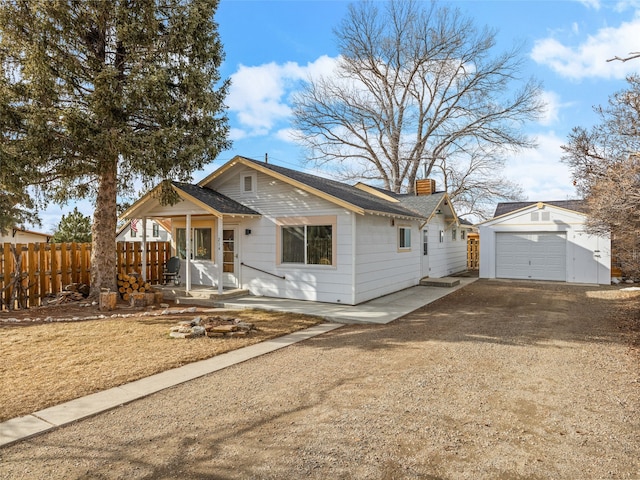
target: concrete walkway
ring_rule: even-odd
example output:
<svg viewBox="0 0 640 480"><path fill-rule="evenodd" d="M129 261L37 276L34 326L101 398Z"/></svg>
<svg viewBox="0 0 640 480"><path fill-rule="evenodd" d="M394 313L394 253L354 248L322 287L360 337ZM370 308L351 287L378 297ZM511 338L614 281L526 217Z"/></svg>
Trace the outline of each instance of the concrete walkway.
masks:
<svg viewBox="0 0 640 480"><path fill-rule="evenodd" d="M224 308L252 308L317 315L334 323L322 324L297 332L170 370L123 385L38 411L32 414L8 420L0 424L0 446L7 445L108 410L147 396L162 390L274 351L336 329L347 323L361 323L386 324L473 282L477 278L460 278L460 285L450 288L417 286L355 306L337 305L314 302L285 300L263 297L240 297L224 304Z"/></svg>
<svg viewBox="0 0 640 480"><path fill-rule="evenodd" d="M305 301L301 301L257 296L249 296L237 297L224 302L214 302L216 306L232 309L255 309L316 315L330 322L350 324L368 323L375 324L386 324L459 289L478 279L459 277L460 284L454 287L418 286L413 287L354 306ZM441 280L446 282L449 277Z"/></svg>

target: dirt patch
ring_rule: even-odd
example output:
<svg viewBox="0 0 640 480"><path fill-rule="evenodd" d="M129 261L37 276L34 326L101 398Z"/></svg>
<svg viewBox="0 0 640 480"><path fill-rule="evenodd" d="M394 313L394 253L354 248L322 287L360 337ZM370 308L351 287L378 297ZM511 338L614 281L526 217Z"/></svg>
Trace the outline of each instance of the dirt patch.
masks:
<svg viewBox="0 0 640 480"><path fill-rule="evenodd" d="M23 415L76 398L130 382L165 370L210 357L302 329L318 323L318 318L301 315L256 311L233 312L180 305L173 305L166 309L146 309L121 307L112 312L101 312L95 307L85 307L76 304L10 312L0 314L0 351L2 355L0 370L3 391L11 392L0 401L0 421ZM169 339L169 330L180 321L201 317L205 323L219 314L254 324L255 329L241 338L213 338ZM92 319L106 314L108 318Z"/></svg>
<svg viewBox="0 0 640 480"><path fill-rule="evenodd" d="M366 478L377 479L638 478L640 470L640 434L638 357L630 346L636 334L637 299L604 298L590 293L614 289L553 284L479 281L386 326L349 326L173 388L90 419L0 450L0 478L164 478L287 479Z"/></svg>

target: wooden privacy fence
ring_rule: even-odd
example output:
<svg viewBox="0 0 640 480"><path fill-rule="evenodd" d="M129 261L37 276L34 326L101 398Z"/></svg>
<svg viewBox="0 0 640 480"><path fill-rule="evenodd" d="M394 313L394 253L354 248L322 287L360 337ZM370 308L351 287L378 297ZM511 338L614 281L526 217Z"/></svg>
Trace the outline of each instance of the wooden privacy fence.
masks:
<svg viewBox="0 0 640 480"><path fill-rule="evenodd" d="M59 244L47 243L10 244L4 242L0 258L0 290L2 294L2 308L7 309L32 307L40 305L41 299L48 295L54 295L61 291L65 285L73 283L82 283L89 284L90 268L91 244L81 243L63 243Z"/></svg>
<svg viewBox="0 0 640 480"><path fill-rule="evenodd" d="M170 242L146 242L146 274L145 276L147 283L155 284L162 283L164 266L171 255L171 246ZM133 273L142 274L142 242L117 242L117 274L131 274Z"/></svg>
<svg viewBox="0 0 640 480"><path fill-rule="evenodd" d="M467 270L479 270L479 235L476 233L469 233L467 240Z"/></svg>
<svg viewBox="0 0 640 480"><path fill-rule="evenodd" d="M5 243L0 245L0 310L41 306L42 299L50 295L55 295L63 290L66 285L77 283L90 284L91 254L91 243L43 243L13 244ZM170 242L147 242L146 247L146 278L148 283L155 284L162 282L163 267L170 256ZM118 242L116 250L117 254L117 273L134 273L142 274L142 242Z"/></svg>

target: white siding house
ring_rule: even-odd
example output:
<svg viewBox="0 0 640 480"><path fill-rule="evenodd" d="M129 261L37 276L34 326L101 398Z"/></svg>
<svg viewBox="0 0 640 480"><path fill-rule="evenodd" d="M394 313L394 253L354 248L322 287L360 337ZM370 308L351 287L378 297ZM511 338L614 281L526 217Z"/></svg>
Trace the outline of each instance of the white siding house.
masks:
<svg viewBox="0 0 640 480"><path fill-rule="evenodd" d="M532 203L515 202L499 204L494 218L479 225L480 241L480 278L497 278L547 280L573 283L610 284L611 246L610 237L589 235L585 230L586 217L582 201L555 201Z"/></svg>
<svg viewBox="0 0 640 480"><path fill-rule="evenodd" d="M160 220L146 219L145 224L139 219L132 219L127 222L118 230L116 239L118 242L122 241L131 242L141 242L144 234L146 234L146 240L150 242L166 242L170 240L170 235L171 229L170 222L158 221ZM146 229L142 226L146 225Z"/></svg>
<svg viewBox="0 0 640 480"><path fill-rule="evenodd" d="M18 228L11 228L4 235L0 232L0 244L5 243L17 244L40 243L48 243L53 234L44 233L26 230Z"/></svg>
<svg viewBox="0 0 640 480"><path fill-rule="evenodd" d="M196 285L247 289L254 295L347 304L356 304L415 285L425 276L443 276L466 268L466 241L451 232L460 228L446 193L436 193L429 196L399 195L362 185L356 187L278 166L241 157L235 157L196 185L174 182L174 189L183 201L171 206L161 206L152 191L140 199L124 214L123 218L171 218L173 252L182 260L181 275L188 289ZM423 230L433 237L426 256L423 251ZM441 230L445 231L446 241L436 246L436 234Z"/></svg>

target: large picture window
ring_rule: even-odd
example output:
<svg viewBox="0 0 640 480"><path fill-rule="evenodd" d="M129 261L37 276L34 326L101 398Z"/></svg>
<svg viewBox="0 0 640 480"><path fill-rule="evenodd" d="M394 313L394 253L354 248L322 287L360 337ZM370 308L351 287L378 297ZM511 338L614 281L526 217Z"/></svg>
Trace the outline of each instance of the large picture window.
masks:
<svg viewBox="0 0 640 480"><path fill-rule="evenodd" d="M316 265L332 265L333 261L333 225L301 225L299 226L282 226L281 235L281 241L282 263L292 263Z"/></svg>
<svg viewBox="0 0 640 480"><path fill-rule="evenodd" d="M212 232L211 228L193 228L192 231L193 258L200 260L212 260ZM176 238L177 256L182 259L186 259L186 228L176 228Z"/></svg>

